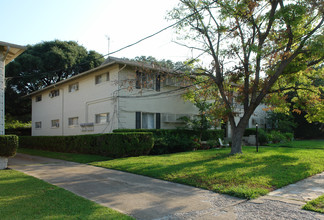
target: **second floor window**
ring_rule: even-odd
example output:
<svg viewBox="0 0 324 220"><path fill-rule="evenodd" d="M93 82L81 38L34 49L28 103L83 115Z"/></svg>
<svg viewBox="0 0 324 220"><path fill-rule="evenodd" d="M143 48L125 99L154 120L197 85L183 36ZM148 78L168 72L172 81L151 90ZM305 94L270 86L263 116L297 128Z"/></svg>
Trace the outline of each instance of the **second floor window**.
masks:
<svg viewBox="0 0 324 220"><path fill-rule="evenodd" d="M102 74L95 76L95 84L99 84L103 82L111 80L110 79L110 75L108 71L107 73L103 74Z"/></svg>
<svg viewBox="0 0 324 220"><path fill-rule="evenodd" d="M58 90L54 90L50 91L49 96L49 97L53 98L54 97L59 96L59 90L57 89Z"/></svg>
<svg viewBox="0 0 324 220"><path fill-rule="evenodd" d="M69 92L73 92L79 90L79 83L76 83L69 85Z"/></svg>
<svg viewBox="0 0 324 220"><path fill-rule="evenodd" d="M148 73L136 72L136 89L143 89L141 88L150 89L155 89L156 91L160 91L160 86L161 80L160 75L152 73Z"/></svg>
<svg viewBox="0 0 324 220"><path fill-rule="evenodd" d="M42 99L42 95L38 95L37 97L36 95L36 102L40 102Z"/></svg>

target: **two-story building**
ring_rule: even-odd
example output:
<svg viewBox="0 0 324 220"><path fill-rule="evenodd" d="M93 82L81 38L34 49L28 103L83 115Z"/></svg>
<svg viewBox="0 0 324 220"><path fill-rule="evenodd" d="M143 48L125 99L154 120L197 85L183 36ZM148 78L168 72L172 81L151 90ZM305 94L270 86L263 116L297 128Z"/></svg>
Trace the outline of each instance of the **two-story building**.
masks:
<svg viewBox="0 0 324 220"><path fill-rule="evenodd" d="M74 135L104 133L110 133L115 129L137 129L141 128L146 129L172 129L183 125L182 121L178 119L184 116L193 116L198 114L198 110L193 103L184 100L182 96L187 85L183 80L178 81L175 73L170 70L141 63L117 58L109 57L101 66L82 73L47 87L34 92L29 95L32 99L32 136L55 135ZM266 112L261 109L265 107L260 104L250 119L248 128L255 127L255 123L259 123L260 127L264 127ZM225 128L227 137L231 137L231 130L228 124ZM236 122L240 119L240 114L237 115Z"/></svg>
<svg viewBox="0 0 324 220"><path fill-rule="evenodd" d="M51 135L73 135L103 133L109 133L116 129L155 128L160 129L175 128L182 122L177 119L185 115L193 115L197 114L197 109L191 102L182 100L182 95L185 91L174 79L165 77L168 70L136 62L110 57L100 66L32 93L30 95L32 99L32 136Z"/></svg>

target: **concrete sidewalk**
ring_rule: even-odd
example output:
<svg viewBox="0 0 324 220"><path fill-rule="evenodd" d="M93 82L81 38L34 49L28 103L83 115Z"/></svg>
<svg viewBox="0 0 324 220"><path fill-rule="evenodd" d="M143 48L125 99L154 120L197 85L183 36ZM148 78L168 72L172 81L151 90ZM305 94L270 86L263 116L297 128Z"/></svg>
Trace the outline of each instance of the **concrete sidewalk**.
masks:
<svg viewBox="0 0 324 220"><path fill-rule="evenodd" d="M83 197L131 216L137 219L250 219L324 219L323 215L299 209L304 202L295 200L284 199L280 198L277 201L275 196L265 197L249 201L192 187L128 173L81 164L59 160L21 154L17 154L16 157L9 160L9 167L63 188Z"/></svg>

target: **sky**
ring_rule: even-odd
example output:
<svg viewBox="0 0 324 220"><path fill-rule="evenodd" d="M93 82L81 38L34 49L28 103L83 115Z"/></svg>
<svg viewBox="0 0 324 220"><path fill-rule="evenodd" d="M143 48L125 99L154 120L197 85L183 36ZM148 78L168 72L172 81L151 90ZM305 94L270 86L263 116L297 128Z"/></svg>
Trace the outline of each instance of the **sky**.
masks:
<svg viewBox="0 0 324 220"><path fill-rule="evenodd" d="M12 0L8 1L4 0L0 0L2 21L1 26L0 41L21 45L33 45L45 41L51 41L56 39L64 41L75 41L89 50L94 50L105 56L108 52L108 42L107 35L110 39L110 53L135 42L164 28L175 22L166 20L167 12L173 9L178 4L178 0ZM137 56L152 56L158 59L169 59L175 61L183 61L192 56L192 52L187 48L178 45L173 42L179 37L175 32L172 28L136 45L117 53L111 56L120 57L133 58Z"/></svg>

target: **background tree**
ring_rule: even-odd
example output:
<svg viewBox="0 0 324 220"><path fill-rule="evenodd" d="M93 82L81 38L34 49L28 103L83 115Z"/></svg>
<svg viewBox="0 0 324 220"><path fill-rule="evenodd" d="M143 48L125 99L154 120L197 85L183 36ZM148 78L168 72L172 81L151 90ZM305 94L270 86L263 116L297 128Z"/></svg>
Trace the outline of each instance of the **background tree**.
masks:
<svg viewBox="0 0 324 220"><path fill-rule="evenodd" d="M287 1L281 0L258 1L252 0L226 0L222 1L206 0L180 0L179 6L170 12L170 18L178 21L176 28L185 40L190 40L188 47L201 51L208 55L209 65L200 64L192 74L207 77L215 86L217 92L214 98L219 99L224 103L226 110L226 116L230 123L232 131L232 143L231 154L242 153L242 137L250 117L258 105L263 101L267 101L267 104L273 103L275 107L282 107L286 97L281 96L283 91L293 90L306 91L304 86L288 84L292 78L298 81L298 77L312 71L313 68L323 62L324 55L323 46L324 39L323 30L324 15L323 2L315 0L291 0ZM315 88L306 93L316 100L312 105L320 106L324 102L319 96ZM234 119L239 108L243 108L243 114L237 124ZM314 111L310 115L318 113Z"/></svg>
<svg viewBox="0 0 324 220"><path fill-rule="evenodd" d="M20 56L6 66L6 113L21 120L30 120L30 100L21 98L25 95L32 92L50 85L98 66L105 60L101 55L94 51L87 51L84 47L73 41L62 41L56 40L54 41L44 42L34 45L28 45L26 51Z"/></svg>

